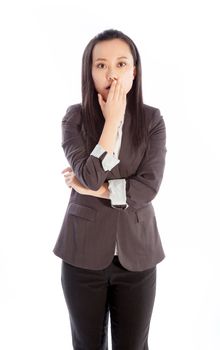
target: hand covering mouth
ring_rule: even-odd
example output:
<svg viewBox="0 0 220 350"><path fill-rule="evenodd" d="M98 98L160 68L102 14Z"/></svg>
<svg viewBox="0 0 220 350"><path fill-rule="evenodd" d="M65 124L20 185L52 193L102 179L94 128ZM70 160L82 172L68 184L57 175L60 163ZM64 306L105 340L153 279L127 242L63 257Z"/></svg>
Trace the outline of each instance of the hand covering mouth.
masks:
<svg viewBox="0 0 220 350"><path fill-rule="evenodd" d="M105 89L109 90L113 82L113 81L117 81L117 79L115 78L111 78L112 82L111 80L111 83L108 84Z"/></svg>

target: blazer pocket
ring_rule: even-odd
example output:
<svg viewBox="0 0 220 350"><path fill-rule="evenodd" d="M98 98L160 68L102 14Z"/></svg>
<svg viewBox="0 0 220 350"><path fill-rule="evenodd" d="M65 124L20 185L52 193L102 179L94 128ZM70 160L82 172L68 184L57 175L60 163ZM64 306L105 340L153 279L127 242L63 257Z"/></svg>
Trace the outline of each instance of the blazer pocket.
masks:
<svg viewBox="0 0 220 350"><path fill-rule="evenodd" d="M81 217L91 221L95 221L96 217L96 210L91 208L80 205L75 203L71 203L69 206L68 210L68 214L69 214Z"/></svg>

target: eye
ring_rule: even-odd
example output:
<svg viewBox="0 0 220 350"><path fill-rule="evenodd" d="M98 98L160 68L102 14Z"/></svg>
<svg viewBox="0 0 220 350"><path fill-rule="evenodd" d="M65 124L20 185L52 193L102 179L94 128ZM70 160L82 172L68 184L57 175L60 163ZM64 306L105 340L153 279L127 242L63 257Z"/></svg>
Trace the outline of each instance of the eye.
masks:
<svg viewBox="0 0 220 350"><path fill-rule="evenodd" d="M120 67L122 67L126 66L126 62L119 62Z"/></svg>
<svg viewBox="0 0 220 350"><path fill-rule="evenodd" d="M104 64L103 63L99 63L99 65L98 63L96 67L99 68L104 68Z"/></svg>

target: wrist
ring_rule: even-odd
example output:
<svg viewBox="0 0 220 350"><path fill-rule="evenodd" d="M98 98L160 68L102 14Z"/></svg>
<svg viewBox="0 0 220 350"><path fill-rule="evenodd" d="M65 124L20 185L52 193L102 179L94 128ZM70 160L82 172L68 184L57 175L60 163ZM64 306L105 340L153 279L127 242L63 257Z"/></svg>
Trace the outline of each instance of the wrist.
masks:
<svg viewBox="0 0 220 350"><path fill-rule="evenodd" d="M108 191L108 185L106 181L97 191L94 191L99 195L103 195L106 191L107 189Z"/></svg>
<svg viewBox="0 0 220 350"><path fill-rule="evenodd" d="M110 118L105 120L105 126L108 127L113 128L117 130L120 126L123 121L123 118L120 118L120 120L117 116L117 118L112 117Z"/></svg>

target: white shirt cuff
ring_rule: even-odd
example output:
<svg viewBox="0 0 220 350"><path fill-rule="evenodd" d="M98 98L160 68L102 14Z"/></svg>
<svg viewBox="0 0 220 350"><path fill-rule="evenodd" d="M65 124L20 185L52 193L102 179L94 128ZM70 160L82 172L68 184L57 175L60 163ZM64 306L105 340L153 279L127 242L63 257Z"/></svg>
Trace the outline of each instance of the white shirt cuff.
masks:
<svg viewBox="0 0 220 350"><path fill-rule="evenodd" d="M124 179L111 179L113 180L108 180L109 186L108 184L109 193L110 191L109 197L111 201L111 206L113 207L122 206L124 205L126 210L127 206L128 208L128 204L126 202L126 180Z"/></svg>
<svg viewBox="0 0 220 350"><path fill-rule="evenodd" d="M102 161L102 165L104 170L107 171L107 170L109 171L121 161L113 154L114 155L112 155L108 153L101 145L97 144L93 150L90 155L92 155L97 158L101 157L101 155L105 152L107 152L107 153Z"/></svg>

